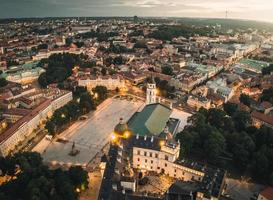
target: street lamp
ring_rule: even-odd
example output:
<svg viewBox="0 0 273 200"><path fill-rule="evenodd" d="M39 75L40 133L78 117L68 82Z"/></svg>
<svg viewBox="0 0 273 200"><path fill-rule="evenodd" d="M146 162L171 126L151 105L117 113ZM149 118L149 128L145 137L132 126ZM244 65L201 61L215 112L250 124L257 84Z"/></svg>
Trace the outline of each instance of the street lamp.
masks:
<svg viewBox="0 0 273 200"><path fill-rule="evenodd" d="M128 131L127 130L124 134L125 139L126 138L129 138L130 136L130 132Z"/></svg>
<svg viewBox="0 0 273 200"><path fill-rule="evenodd" d="M165 141L161 140L163 141L160 141L160 145L161 147L165 145Z"/></svg>

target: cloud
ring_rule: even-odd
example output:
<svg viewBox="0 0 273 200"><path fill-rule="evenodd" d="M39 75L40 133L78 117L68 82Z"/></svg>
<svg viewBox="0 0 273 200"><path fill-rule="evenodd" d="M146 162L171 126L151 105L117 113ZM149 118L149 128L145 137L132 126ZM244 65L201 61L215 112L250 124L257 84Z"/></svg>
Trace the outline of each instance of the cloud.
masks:
<svg viewBox="0 0 273 200"><path fill-rule="evenodd" d="M130 16L134 15L145 16L161 16L166 17L166 16L189 17L224 17L226 9L230 12L230 17L266 20L273 20L273 0L0 0L0 18L19 17L34 17L57 16Z"/></svg>

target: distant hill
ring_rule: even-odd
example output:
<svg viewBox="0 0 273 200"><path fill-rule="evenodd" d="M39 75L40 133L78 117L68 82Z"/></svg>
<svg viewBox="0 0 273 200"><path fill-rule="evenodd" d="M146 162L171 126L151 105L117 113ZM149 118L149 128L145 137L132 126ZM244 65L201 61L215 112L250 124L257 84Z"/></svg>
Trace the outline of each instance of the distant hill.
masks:
<svg viewBox="0 0 273 200"><path fill-rule="evenodd" d="M210 26L221 25L222 29L249 29L249 28L268 31L273 32L273 23L250 20L231 19L227 19L199 18L190 18L168 17L138 17L139 21L144 21L148 20L148 21L160 23L169 23L174 21L178 23L189 25L202 26ZM63 17L55 18L57 17L35 18L20 18L14 19L16 18L6 19L0 19L0 24L8 23L16 21L31 21L48 20L67 19L71 19L76 18L82 20L90 20L88 19L97 20L101 20L114 19L134 21L134 17L133 16L131 17Z"/></svg>
<svg viewBox="0 0 273 200"><path fill-rule="evenodd" d="M273 23L257 21L249 20L229 19L210 19L192 18L178 18L177 21L185 24L198 25L216 25L218 24L222 26L222 28L231 29L246 29L251 28L253 29L264 30L268 31L273 32Z"/></svg>

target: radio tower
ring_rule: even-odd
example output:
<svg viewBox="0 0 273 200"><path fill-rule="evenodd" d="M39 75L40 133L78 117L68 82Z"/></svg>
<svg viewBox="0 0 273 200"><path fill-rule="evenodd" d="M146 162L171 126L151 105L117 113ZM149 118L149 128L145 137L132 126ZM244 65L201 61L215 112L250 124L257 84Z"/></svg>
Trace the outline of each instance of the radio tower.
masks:
<svg viewBox="0 0 273 200"><path fill-rule="evenodd" d="M228 10L226 10L225 17L227 20L228 18Z"/></svg>

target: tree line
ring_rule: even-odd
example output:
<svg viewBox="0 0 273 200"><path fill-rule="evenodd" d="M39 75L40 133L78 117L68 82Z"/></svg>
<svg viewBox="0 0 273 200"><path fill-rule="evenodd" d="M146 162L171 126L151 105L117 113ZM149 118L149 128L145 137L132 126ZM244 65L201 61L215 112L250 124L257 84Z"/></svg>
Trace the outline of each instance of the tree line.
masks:
<svg viewBox="0 0 273 200"><path fill-rule="evenodd" d="M226 103L223 110L213 108L208 110L202 108L188 119L189 125L185 127L183 131L177 134L177 138L181 143L181 156L194 156L201 157L204 161L222 167L231 164L236 167L239 171L247 176L251 176L252 178L261 182L273 185L273 129L265 126L258 128L251 126L252 122L250 114L239 109L237 104L230 103ZM229 159L231 159L232 163L227 163Z"/></svg>
<svg viewBox="0 0 273 200"><path fill-rule="evenodd" d="M92 67L94 66L94 63L87 60L87 56L86 56L82 54L79 55L67 53L62 53L64 54L55 54L51 55L48 59L43 59L39 62L38 66L44 67L46 71L39 76L38 80L39 84L43 87L45 87L50 84L55 83L60 83L67 79L72 74L72 70L75 66L79 66L85 68L89 66Z"/></svg>
<svg viewBox="0 0 273 200"><path fill-rule="evenodd" d="M72 167L65 171L59 168L54 170L49 169L49 167L43 164L42 159L39 153L33 152L25 152L21 153L18 153L12 156L5 157L7 158L0 157L0 169L1 173L0 176L4 179L5 177L8 181L4 182L0 187L0 200L11 200L15 199L30 200L59 200L63 199L70 200L74 200L78 199L78 192L85 190L88 186L88 176L87 172L80 167Z"/></svg>
<svg viewBox="0 0 273 200"><path fill-rule="evenodd" d="M77 120L80 116L88 113L91 111L96 109L97 105L98 105L107 98L107 88L102 86L98 86L94 88L92 92L93 93L92 95L88 92L86 88L78 86L73 93L73 100L64 106L58 109L54 112L52 117L47 121L45 127L49 134L54 135L58 133L64 129L68 124Z"/></svg>

